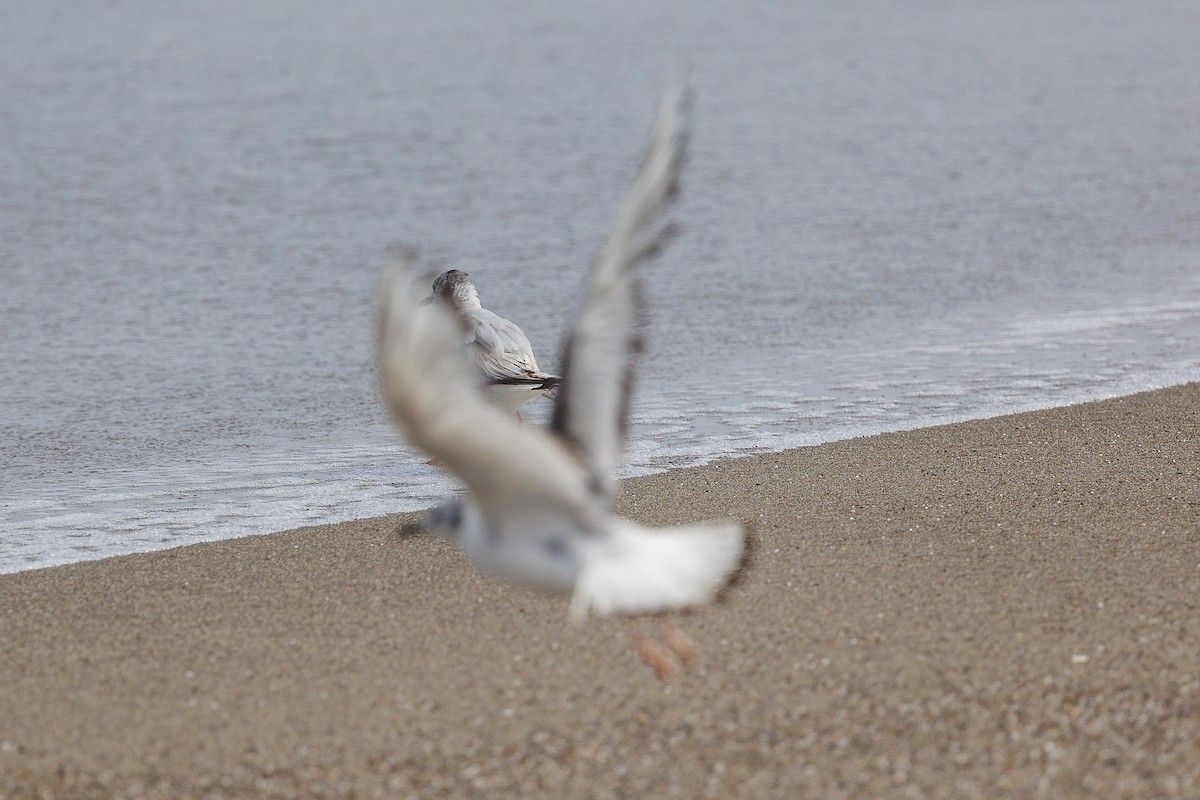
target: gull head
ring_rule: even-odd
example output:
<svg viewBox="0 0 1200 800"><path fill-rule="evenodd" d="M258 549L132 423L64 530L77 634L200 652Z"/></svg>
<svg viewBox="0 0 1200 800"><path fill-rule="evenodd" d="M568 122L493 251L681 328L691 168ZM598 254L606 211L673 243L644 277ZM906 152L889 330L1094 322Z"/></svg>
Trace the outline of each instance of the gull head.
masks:
<svg viewBox="0 0 1200 800"><path fill-rule="evenodd" d="M431 300L444 303L457 311L467 308L480 308L481 304L478 293L468 274L455 268L441 273L433 280Z"/></svg>
<svg viewBox="0 0 1200 800"><path fill-rule="evenodd" d="M458 541L461 537L466 515L464 504L461 500L456 498L446 502L430 510L426 517L424 527L427 533L451 541Z"/></svg>

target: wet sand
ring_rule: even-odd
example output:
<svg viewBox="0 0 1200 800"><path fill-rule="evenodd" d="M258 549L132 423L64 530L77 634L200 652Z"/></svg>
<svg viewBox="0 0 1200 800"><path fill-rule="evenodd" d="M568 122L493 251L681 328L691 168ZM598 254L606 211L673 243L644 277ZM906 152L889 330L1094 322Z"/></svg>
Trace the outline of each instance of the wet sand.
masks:
<svg viewBox="0 0 1200 800"><path fill-rule="evenodd" d="M647 524L670 524L731 515L752 526L753 550L747 567L719 604L685 616L681 623L703 649L703 663L673 686L660 683L631 652L621 620L568 623L565 599L503 585L478 573L449 545L405 531L410 514L0 576L0 797L665 797L1107 797L1199 797L1200 780L1200 384L1115 400L750 457L626 482L619 510Z"/></svg>

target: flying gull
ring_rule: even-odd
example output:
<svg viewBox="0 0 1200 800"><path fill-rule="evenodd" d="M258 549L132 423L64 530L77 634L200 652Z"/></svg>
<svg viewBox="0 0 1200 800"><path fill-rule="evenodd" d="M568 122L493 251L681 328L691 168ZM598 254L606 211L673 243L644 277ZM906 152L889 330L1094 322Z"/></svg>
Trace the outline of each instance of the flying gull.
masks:
<svg viewBox="0 0 1200 800"><path fill-rule="evenodd" d="M665 613L707 603L727 582L742 560L744 533L740 524L721 521L667 529L651 529L613 514L612 506L618 483L615 473L623 450L635 357L641 346L642 304L637 266L660 248L669 234L661 216L675 195L687 137L685 118L688 95L677 77L663 98L644 158L607 239L589 270L582 310L564 345L563 374L549 428L528 428L484 399L479 375L462 347L464 322L435 303L421 309L422 294L413 281L415 255L411 251L393 266L380 300L379 349L383 392L392 413L406 438L462 478L469 493L432 510L426 523L429 531L459 544L477 565L507 580L571 593L570 615L577 620L589 615L660 615L665 644L686 665L697 651ZM677 672L676 660L642 633L634 621L634 639L643 658L666 680Z"/></svg>

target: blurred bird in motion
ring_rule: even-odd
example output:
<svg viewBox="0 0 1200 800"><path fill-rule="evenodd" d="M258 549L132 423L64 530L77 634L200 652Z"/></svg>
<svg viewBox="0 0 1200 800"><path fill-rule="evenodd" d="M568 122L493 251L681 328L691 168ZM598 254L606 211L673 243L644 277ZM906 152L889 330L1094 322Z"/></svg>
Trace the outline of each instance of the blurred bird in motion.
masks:
<svg viewBox="0 0 1200 800"><path fill-rule="evenodd" d="M516 324L482 307L478 292L469 274L453 268L443 272L434 279L429 303L440 304L457 316L465 329L465 341L474 362L484 381L484 396L496 406L520 417L519 409L537 395L553 398L561 378L540 370L528 338Z"/></svg>
<svg viewBox="0 0 1200 800"><path fill-rule="evenodd" d="M743 554L744 530L734 522L712 522L677 528L649 529L613 514L612 506L618 483L615 473L624 445L635 358L640 349L643 308L637 266L660 249L669 233L662 214L675 196L687 140L688 94L678 76L663 97L644 159L618 212L612 231L589 270L581 313L565 342L552 422L548 428L528 428L485 399L481 376L462 348L464 321L437 302L420 309L423 293L412 283L416 255L411 251L394 265L383 289L379 327L379 350L384 396L405 437L461 477L469 494L450 501L429 513L427 530L459 544L477 565L509 580L572 593L570 612L576 620L589 615L660 615L662 644L650 638L635 618L630 629L640 656L666 681L697 658L698 652L668 613L709 602L738 568ZM451 294L463 291L469 309L474 292L465 275L442 282Z"/></svg>

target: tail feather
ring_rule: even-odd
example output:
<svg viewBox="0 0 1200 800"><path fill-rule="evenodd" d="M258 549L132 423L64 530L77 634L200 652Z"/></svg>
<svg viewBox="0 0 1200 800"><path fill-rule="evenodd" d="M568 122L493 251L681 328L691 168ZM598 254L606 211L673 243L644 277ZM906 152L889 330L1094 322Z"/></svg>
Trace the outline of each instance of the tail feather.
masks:
<svg viewBox="0 0 1200 800"><path fill-rule="evenodd" d="M532 391L556 392L561 382L561 377L547 374L538 374L527 376L502 378L489 381L487 385L502 386L527 387Z"/></svg>
<svg viewBox="0 0 1200 800"><path fill-rule="evenodd" d="M583 555L583 564L576 582L571 607L571 618L582 619L590 612L601 616L613 614L639 614L680 609L708 602L728 580L741 562L745 537L742 527L734 523L714 523L667 529L647 529L626 520L616 520L617 525L612 534L589 544Z"/></svg>

